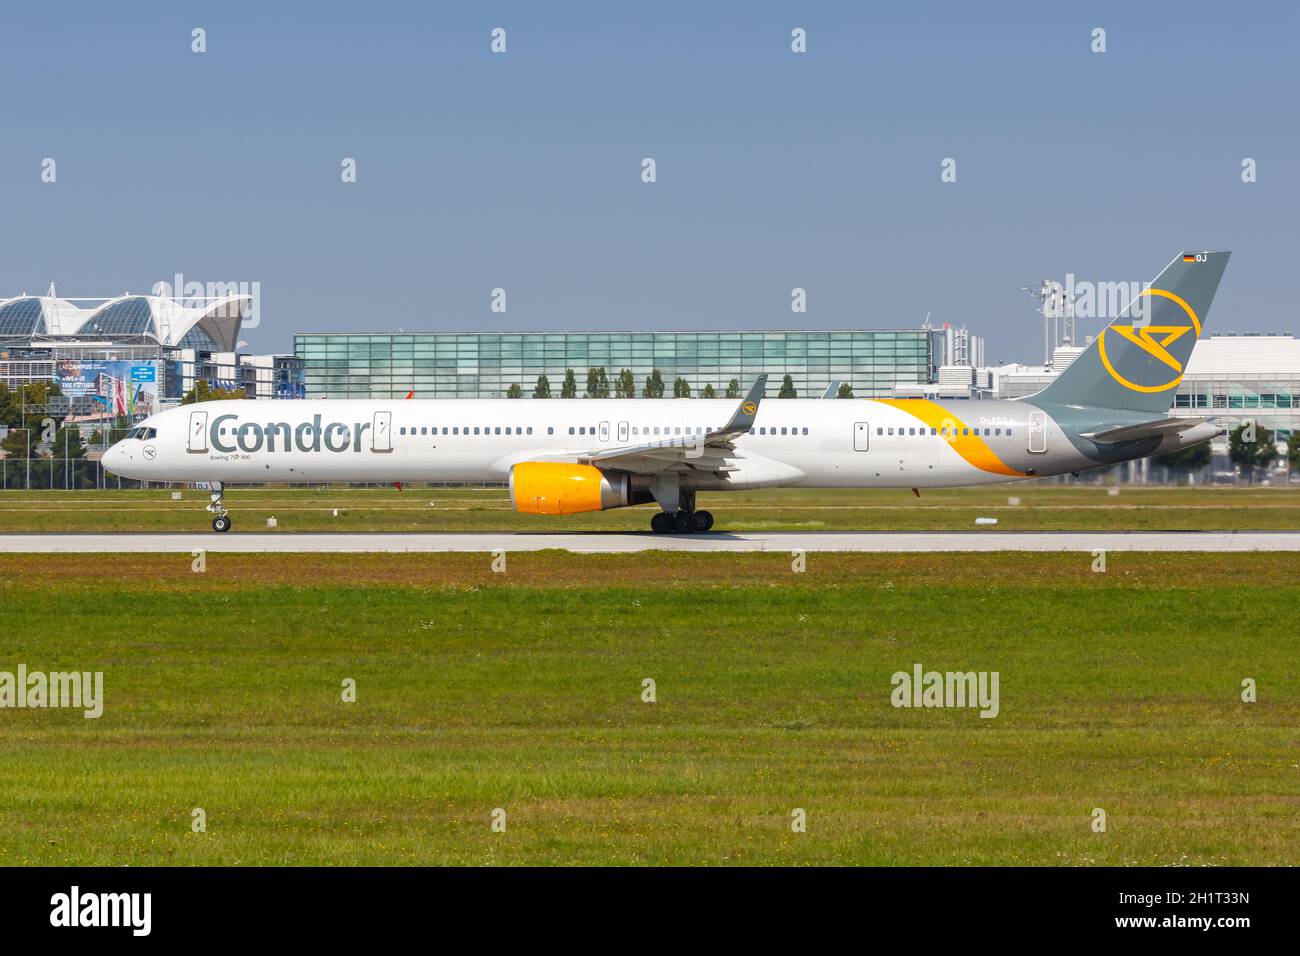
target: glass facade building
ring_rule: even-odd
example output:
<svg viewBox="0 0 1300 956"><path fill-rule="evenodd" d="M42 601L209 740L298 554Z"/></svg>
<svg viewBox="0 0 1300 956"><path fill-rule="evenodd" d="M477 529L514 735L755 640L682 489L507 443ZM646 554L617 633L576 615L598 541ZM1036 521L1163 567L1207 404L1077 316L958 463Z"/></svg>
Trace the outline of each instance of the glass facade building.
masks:
<svg viewBox="0 0 1300 956"><path fill-rule="evenodd" d="M604 368L612 395L620 371L630 369L640 397L648 377L656 368L663 379L666 397L672 397L676 380L683 377L696 397L710 384L721 398L734 378L744 390L761 373L769 374L768 394L775 396L788 373L799 397L819 397L833 380L849 383L857 397L888 396L893 385L933 382L943 354L942 333L932 329L875 331L771 331L488 333L300 333L295 336L295 354L303 363L308 398L402 398L412 390L418 398L504 398L512 385L518 385L526 398L532 396L540 375L547 375L552 396L558 397L567 368L575 372L579 397L585 394L589 368Z"/></svg>

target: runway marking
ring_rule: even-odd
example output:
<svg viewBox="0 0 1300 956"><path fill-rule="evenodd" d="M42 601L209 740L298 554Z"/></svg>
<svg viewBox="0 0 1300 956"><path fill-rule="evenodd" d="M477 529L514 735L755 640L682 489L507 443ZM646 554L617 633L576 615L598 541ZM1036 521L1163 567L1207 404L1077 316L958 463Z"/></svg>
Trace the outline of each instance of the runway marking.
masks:
<svg viewBox="0 0 1300 956"><path fill-rule="evenodd" d="M1020 551L1025 552L1159 551L1202 552L1300 551L1300 532L1273 531L1175 532L896 532L786 531L782 532L716 533L679 536L629 532L561 533L228 533L0 534L0 553L187 553L201 549L213 553L359 553L535 551L555 549L579 553L622 553L658 550L700 552L790 551L891 553Z"/></svg>

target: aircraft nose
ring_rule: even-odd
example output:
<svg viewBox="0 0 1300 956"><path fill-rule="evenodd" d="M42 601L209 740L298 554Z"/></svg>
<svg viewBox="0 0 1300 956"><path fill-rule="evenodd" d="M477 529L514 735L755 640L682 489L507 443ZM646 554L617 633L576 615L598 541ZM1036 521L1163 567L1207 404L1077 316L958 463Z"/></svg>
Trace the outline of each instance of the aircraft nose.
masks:
<svg viewBox="0 0 1300 956"><path fill-rule="evenodd" d="M115 471L121 464L123 460L124 454L120 443L116 443L109 448L102 456L101 461L103 467L110 471Z"/></svg>

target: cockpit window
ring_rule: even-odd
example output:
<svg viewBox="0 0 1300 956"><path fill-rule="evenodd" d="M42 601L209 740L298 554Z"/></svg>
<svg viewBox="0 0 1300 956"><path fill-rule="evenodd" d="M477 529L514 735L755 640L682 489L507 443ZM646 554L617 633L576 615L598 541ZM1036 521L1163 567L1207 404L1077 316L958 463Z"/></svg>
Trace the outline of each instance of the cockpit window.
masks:
<svg viewBox="0 0 1300 956"><path fill-rule="evenodd" d="M148 440L156 438L156 429L138 426L129 430L124 438L128 439Z"/></svg>

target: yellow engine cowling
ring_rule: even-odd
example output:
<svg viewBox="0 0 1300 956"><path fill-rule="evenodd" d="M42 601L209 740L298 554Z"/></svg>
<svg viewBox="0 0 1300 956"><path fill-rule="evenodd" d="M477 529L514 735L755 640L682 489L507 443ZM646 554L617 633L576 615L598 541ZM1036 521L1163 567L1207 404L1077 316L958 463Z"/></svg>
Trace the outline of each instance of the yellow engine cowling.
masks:
<svg viewBox="0 0 1300 956"><path fill-rule="evenodd" d="M560 515L602 510L625 506L631 503L628 474L610 475L593 466L559 462L524 462L514 466L510 473L510 492L515 509L520 513Z"/></svg>

